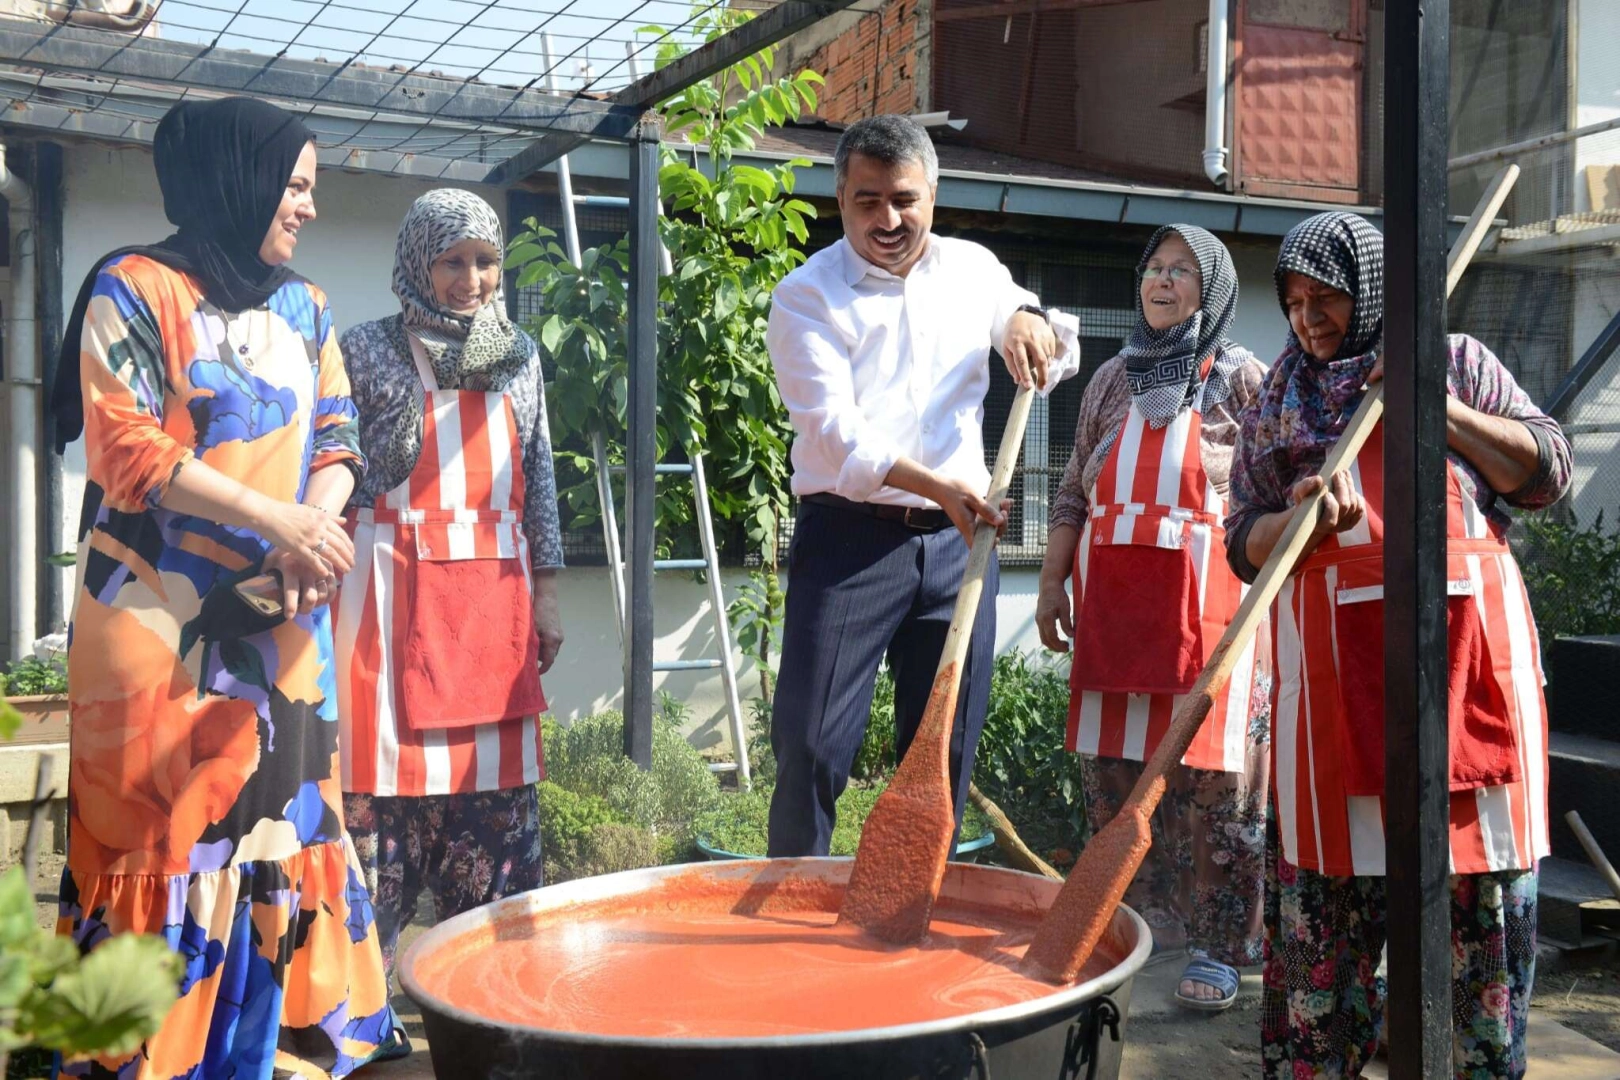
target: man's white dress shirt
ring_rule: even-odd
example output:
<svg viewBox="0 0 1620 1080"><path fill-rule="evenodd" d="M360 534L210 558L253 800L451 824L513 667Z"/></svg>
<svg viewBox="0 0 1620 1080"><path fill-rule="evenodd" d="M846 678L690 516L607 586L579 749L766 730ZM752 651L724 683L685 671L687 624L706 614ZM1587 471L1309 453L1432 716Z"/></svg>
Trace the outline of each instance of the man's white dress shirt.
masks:
<svg viewBox="0 0 1620 1080"><path fill-rule="evenodd" d="M854 501L925 507L937 504L882 482L896 461L903 456L985 493L989 484L982 436L983 402L990 383L990 349L1001 346L1007 323L1020 306L1038 304L1037 296L1017 286L994 254L978 243L929 235L927 249L904 279L866 262L845 239L815 254L781 281L774 291L767 340L781 395L794 428L792 491L797 496L828 491ZM1042 394L1079 369L1078 320L1053 310L1047 314L1063 351L1051 364Z"/></svg>

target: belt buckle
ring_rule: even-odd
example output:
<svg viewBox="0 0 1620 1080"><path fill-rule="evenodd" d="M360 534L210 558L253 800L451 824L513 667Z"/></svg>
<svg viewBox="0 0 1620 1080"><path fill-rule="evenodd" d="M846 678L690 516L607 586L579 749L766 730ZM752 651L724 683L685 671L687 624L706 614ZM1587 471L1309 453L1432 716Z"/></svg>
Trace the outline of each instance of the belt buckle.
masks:
<svg viewBox="0 0 1620 1080"><path fill-rule="evenodd" d="M906 506L902 523L907 527L915 531L925 531L928 527L914 522L912 518L913 511L920 511L925 509L920 507Z"/></svg>

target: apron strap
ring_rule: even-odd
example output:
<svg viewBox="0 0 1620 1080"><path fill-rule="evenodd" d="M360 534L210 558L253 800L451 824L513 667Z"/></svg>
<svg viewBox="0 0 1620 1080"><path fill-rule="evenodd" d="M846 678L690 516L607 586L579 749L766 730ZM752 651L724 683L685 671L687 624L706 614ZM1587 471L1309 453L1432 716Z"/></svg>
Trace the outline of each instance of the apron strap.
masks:
<svg viewBox="0 0 1620 1080"><path fill-rule="evenodd" d="M429 362L424 346L416 335L407 330L406 335L416 368L425 390L430 393L438 391L439 387Z"/></svg>

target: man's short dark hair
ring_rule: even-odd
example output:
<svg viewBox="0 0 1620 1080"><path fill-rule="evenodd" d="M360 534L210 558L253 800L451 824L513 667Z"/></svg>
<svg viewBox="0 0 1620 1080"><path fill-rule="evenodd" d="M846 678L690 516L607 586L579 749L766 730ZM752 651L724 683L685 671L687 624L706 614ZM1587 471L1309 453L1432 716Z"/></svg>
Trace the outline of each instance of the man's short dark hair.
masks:
<svg viewBox="0 0 1620 1080"><path fill-rule="evenodd" d="M835 151L835 182L840 190L846 179L850 154L857 153L892 167L920 163L924 168L930 188L936 186L938 179L938 160L933 144L924 128L906 116L889 114L862 119L849 126L840 138Z"/></svg>

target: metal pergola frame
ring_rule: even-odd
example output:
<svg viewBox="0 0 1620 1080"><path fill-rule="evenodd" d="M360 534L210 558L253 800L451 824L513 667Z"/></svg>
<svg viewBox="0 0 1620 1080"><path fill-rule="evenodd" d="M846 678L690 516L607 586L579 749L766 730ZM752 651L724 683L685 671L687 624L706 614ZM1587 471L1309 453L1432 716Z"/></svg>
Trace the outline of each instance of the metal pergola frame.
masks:
<svg viewBox="0 0 1620 1080"><path fill-rule="evenodd" d="M534 134L533 142L483 177L490 183L520 180L591 137L630 145L628 381L629 385L626 532L629 608L624 674L625 752L642 769L652 766L653 584L658 264L658 184L661 130L655 107L665 99L835 12L851 7L857 0L782 0L742 26L635 81L607 99L553 94L533 87L509 87L397 69L299 59L12 17L0 17L0 65L107 79L126 79L211 94L247 94L306 104L346 107L409 120L497 125ZM54 348L43 348L45 386L55 381Z"/></svg>
<svg viewBox="0 0 1620 1080"><path fill-rule="evenodd" d="M1451 1075L1446 701L1445 458L1445 297L1449 0L1387 5L1384 157L1385 167L1386 349L1396 360L1387 370L1385 579L1402 585L1386 592L1386 815L1391 1076L1400 1080ZM630 143L629 473L627 518L630 608L625 679L625 751L643 768L651 762L654 425L656 404L657 202L660 130L652 109L659 101L831 13L851 6L856 0L786 0L737 30L602 101L341 64L289 59L0 17L0 63L58 71L112 75L215 92L248 93L322 104L337 104L409 117L499 124L535 132L536 141L487 175L491 182L522 178L591 136Z"/></svg>

